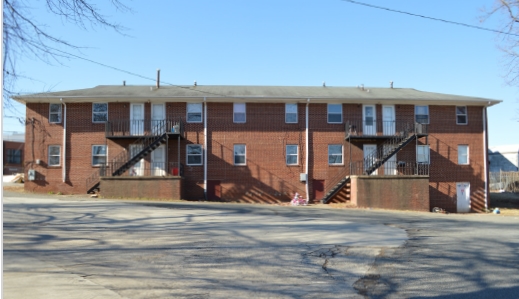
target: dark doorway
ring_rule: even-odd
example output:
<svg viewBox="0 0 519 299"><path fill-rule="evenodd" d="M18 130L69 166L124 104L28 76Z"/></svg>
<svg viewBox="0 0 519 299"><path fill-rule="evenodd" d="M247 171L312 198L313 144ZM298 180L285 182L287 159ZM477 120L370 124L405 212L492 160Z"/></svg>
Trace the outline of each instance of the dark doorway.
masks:
<svg viewBox="0 0 519 299"><path fill-rule="evenodd" d="M213 200L213 201L217 200L221 200L221 191L220 180L208 180L207 183L207 200Z"/></svg>
<svg viewBox="0 0 519 299"><path fill-rule="evenodd" d="M313 180L312 185L312 191L313 189L312 196L312 200L317 201L321 200L324 196L325 195L324 190L324 180Z"/></svg>

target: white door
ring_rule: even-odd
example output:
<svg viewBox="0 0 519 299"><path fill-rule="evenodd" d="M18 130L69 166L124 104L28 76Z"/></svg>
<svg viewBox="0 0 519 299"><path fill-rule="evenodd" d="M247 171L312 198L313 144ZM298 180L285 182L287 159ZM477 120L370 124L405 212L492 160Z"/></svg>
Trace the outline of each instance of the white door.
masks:
<svg viewBox="0 0 519 299"><path fill-rule="evenodd" d="M384 163L384 175L396 175L397 173L397 154L395 154ZM397 146L385 145L384 146L384 153L387 153L396 147Z"/></svg>
<svg viewBox="0 0 519 299"><path fill-rule="evenodd" d="M151 153L151 165L152 175L157 176L163 176L166 174L165 155L165 147L166 146L162 145L157 148Z"/></svg>
<svg viewBox="0 0 519 299"><path fill-rule="evenodd" d="M394 105L383 105L382 110L383 123L382 121L383 128L383 135L394 135L395 133L395 110Z"/></svg>
<svg viewBox="0 0 519 299"><path fill-rule="evenodd" d="M131 104L130 107L130 134L133 135L144 135L144 104L140 103L141 104Z"/></svg>
<svg viewBox="0 0 519 299"><path fill-rule="evenodd" d="M462 182L460 183L456 183L457 199L457 212L460 213L466 213L470 212L470 183L466 182Z"/></svg>
<svg viewBox="0 0 519 299"><path fill-rule="evenodd" d="M141 160L132 166L129 171L130 176L143 176L144 174L144 159L141 159ZM130 151L130 156L133 157L137 155L142 149L142 145L130 145L129 149Z"/></svg>
<svg viewBox="0 0 519 299"><path fill-rule="evenodd" d="M364 157L364 171L365 171L373 165L376 161L376 155L377 145L375 144L365 144L363 145ZM373 175L377 175L379 171L375 170L372 174Z"/></svg>
<svg viewBox="0 0 519 299"><path fill-rule="evenodd" d="M151 126L153 135L159 135L165 132L165 109L164 104L152 104L151 107L152 111L151 120Z"/></svg>
<svg viewBox="0 0 519 299"><path fill-rule="evenodd" d="M363 134L366 135L376 135L376 113L375 106L373 105L363 105Z"/></svg>

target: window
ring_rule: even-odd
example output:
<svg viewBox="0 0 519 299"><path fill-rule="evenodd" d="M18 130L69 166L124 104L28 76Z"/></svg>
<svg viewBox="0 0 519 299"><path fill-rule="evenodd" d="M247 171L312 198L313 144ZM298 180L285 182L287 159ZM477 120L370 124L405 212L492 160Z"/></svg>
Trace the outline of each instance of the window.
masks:
<svg viewBox="0 0 519 299"><path fill-rule="evenodd" d="M202 165L202 145L194 144L189 144L191 145L187 145L187 165Z"/></svg>
<svg viewBox="0 0 519 299"><path fill-rule="evenodd" d="M106 103L93 103L93 122L96 123L102 123L107 121L108 119L108 104Z"/></svg>
<svg viewBox="0 0 519 299"><path fill-rule="evenodd" d="M457 124L468 124L467 109L467 107L465 106L457 106L456 109L456 120Z"/></svg>
<svg viewBox="0 0 519 299"><path fill-rule="evenodd" d="M417 163L430 164L430 152L429 145L417 145L416 152L416 159Z"/></svg>
<svg viewBox="0 0 519 299"><path fill-rule="evenodd" d="M415 121L418 123L425 124L429 124L429 113L428 106L415 106Z"/></svg>
<svg viewBox="0 0 519 299"><path fill-rule="evenodd" d="M328 123L342 123L342 104L328 104L327 110L328 114Z"/></svg>
<svg viewBox="0 0 519 299"><path fill-rule="evenodd" d="M107 157L106 145L93 145L92 148L92 166L98 166L105 165L106 163L106 155Z"/></svg>
<svg viewBox="0 0 519 299"><path fill-rule="evenodd" d="M48 166L60 166L61 154L61 146L51 145L48 147Z"/></svg>
<svg viewBox="0 0 519 299"><path fill-rule="evenodd" d="M187 103L187 122L199 123L202 122L202 103Z"/></svg>
<svg viewBox="0 0 519 299"><path fill-rule="evenodd" d="M234 165L246 165L246 145L242 144L238 144L234 145Z"/></svg>
<svg viewBox="0 0 519 299"><path fill-rule="evenodd" d="M49 122L52 123L61 123L62 107L62 105L60 104L50 104L49 117Z"/></svg>
<svg viewBox="0 0 519 299"><path fill-rule="evenodd" d="M246 121L246 104L244 103L234 103L233 112L233 121L236 123L245 123Z"/></svg>
<svg viewBox="0 0 519 299"><path fill-rule="evenodd" d="M7 163L14 164L21 164L21 157L22 151L18 149L8 149L7 152Z"/></svg>
<svg viewBox="0 0 519 299"><path fill-rule="evenodd" d="M329 164L331 165L335 165L339 164L342 165L343 163L342 157L343 153L343 150L342 145L329 145L328 148L328 156Z"/></svg>
<svg viewBox="0 0 519 299"><path fill-rule="evenodd" d="M298 117L297 104L288 104L288 102L285 106L285 122L288 123L298 123Z"/></svg>
<svg viewBox="0 0 519 299"><path fill-rule="evenodd" d="M458 145L458 164L463 165L468 165L469 163L469 149L468 145Z"/></svg>
<svg viewBox="0 0 519 299"><path fill-rule="evenodd" d="M286 145L286 164L289 165L298 165L298 146L296 145Z"/></svg>

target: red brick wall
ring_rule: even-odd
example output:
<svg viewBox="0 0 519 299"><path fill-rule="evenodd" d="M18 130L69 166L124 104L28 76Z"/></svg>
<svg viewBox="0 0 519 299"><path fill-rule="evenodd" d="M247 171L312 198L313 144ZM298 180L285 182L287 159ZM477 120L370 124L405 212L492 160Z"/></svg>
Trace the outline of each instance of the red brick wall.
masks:
<svg viewBox="0 0 519 299"><path fill-rule="evenodd" d="M106 198L135 198L158 199L174 199L178 200L183 198L182 193L182 178L178 177L148 177L150 176L134 177L102 177L100 187L101 195Z"/></svg>

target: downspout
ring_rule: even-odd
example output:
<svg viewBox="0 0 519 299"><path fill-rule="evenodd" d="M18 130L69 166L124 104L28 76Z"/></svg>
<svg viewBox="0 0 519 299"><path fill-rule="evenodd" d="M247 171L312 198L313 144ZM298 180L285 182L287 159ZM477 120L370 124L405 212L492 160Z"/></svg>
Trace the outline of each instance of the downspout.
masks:
<svg viewBox="0 0 519 299"><path fill-rule="evenodd" d="M488 171L487 167L488 167L487 163L488 149L487 141L488 137L487 130L487 106L483 107L483 139L484 159L484 165L485 185L485 210L488 209Z"/></svg>
<svg viewBox="0 0 519 299"><path fill-rule="evenodd" d="M310 194L309 193L309 107L310 99L307 99L307 101L305 111L305 123L306 121L305 130L305 161L305 166L306 180L305 185L306 197L309 201Z"/></svg>
<svg viewBox="0 0 519 299"><path fill-rule="evenodd" d="M65 184L66 180L66 114L67 108L66 103L62 100L64 99L60 98L60 102L64 105L63 122L63 153L62 180Z"/></svg>
<svg viewBox="0 0 519 299"><path fill-rule="evenodd" d="M207 200L207 106L206 97L204 97L204 144L203 148L204 166L204 199Z"/></svg>

